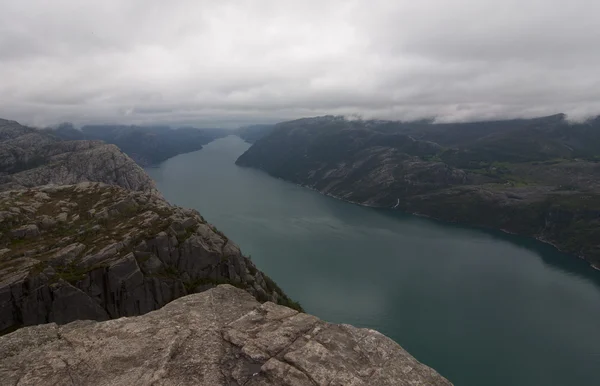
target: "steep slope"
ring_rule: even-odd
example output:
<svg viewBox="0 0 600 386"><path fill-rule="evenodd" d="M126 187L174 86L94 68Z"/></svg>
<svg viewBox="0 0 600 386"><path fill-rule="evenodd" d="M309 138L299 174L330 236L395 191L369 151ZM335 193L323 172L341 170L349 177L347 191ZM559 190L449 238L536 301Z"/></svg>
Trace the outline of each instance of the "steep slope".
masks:
<svg viewBox="0 0 600 386"><path fill-rule="evenodd" d="M172 129L167 126L136 126L114 125L91 125L85 126L80 130L75 129L71 124L65 123L51 130L53 134L63 139L76 139L101 140L107 143L114 144L138 163L143 166L159 163L176 155L202 149L202 146L216 139L230 134L228 130L218 129L206 129L186 128Z"/></svg>
<svg viewBox="0 0 600 386"><path fill-rule="evenodd" d="M325 385L338 386L407 386L411 385L450 386L449 382L434 371L416 360L394 342L376 331L326 323L313 316L271 303L259 304L245 292L230 286L220 286L205 292L181 298L154 312L135 318L124 318L108 322L77 322L59 327L54 324L26 328L0 338L0 372L3 384L35 385L44 384L105 385L144 385L303 386Z"/></svg>
<svg viewBox="0 0 600 386"><path fill-rule="evenodd" d="M585 258L600 268L600 164L596 160L600 155L600 146L594 147L600 137L600 118L579 124L570 124L561 115L536 119L488 123L481 123L481 132L477 133L475 123L439 125L423 122L413 123L347 120L342 117L319 117L281 123L268 135L258 141L236 161L237 165L261 168L274 176L307 186L333 196L365 205L398 209L446 220L499 229L530 236L552 243L561 249ZM435 143L435 138L444 144Z"/></svg>
<svg viewBox="0 0 600 386"><path fill-rule="evenodd" d="M241 138L245 141L249 143L254 143L261 138L269 134L273 129L275 125L271 124L261 124L257 125L253 125L241 127L235 130L235 134Z"/></svg>
<svg viewBox="0 0 600 386"><path fill-rule="evenodd" d="M399 194L406 196L453 185L459 185L467 183L467 173L439 162L430 162L423 160L434 156L443 149L433 142L416 140L410 136L394 133L373 130L369 125L359 121L348 121L341 117L322 117L299 120L280 124L271 134L261 139L239 158L236 163L242 166L253 166L262 168L277 177L290 180L345 199L370 205L395 205Z"/></svg>
<svg viewBox="0 0 600 386"><path fill-rule="evenodd" d="M79 319L101 320L142 314L154 310L183 295L204 290L220 283L231 283L247 290L262 301L268 300L299 308L266 276L256 269L252 262L241 254L240 249L224 235L205 221L198 212L172 206L154 192L136 192L99 183L83 183L76 185L50 186L0 193L0 331L8 331L21 326L52 322L65 323Z"/></svg>
<svg viewBox="0 0 600 386"><path fill-rule="evenodd" d="M156 190L153 182L139 166L114 145L106 144L100 141L77 140L73 141L63 141L51 135L47 132L23 126L14 121L0 120L0 191L4 190L22 188L50 184L70 184L86 181L94 181L121 186L133 190L143 191Z"/></svg>

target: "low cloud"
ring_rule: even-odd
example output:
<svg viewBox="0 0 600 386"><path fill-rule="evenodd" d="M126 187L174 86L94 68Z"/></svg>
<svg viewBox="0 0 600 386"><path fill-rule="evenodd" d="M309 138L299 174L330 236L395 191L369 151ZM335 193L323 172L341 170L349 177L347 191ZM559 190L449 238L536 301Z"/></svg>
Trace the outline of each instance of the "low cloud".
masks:
<svg viewBox="0 0 600 386"><path fill-rule="evenodd" d="M576 120L600 113L600 3L587 0L432 0L426 1L364 0L299 1L273 0L233 0L211 1L106 0L97 2L74 0L35 1L31 0L0 0L0 116L40 126L68 120L79 124L103 122L184 124L231 127L249 123L270 122L323 114L341 114L404 120L435 117L439 122L538 116L564 112Z"/></svg>

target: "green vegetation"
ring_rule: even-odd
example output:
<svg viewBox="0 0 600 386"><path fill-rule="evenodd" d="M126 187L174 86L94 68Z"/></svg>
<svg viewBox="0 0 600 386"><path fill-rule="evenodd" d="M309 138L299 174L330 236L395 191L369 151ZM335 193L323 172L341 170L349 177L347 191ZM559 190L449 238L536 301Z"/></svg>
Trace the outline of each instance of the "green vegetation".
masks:
<svg viewBox="0 0 600 386"><path fill-rule="evenodd" d="M63 267L55 267L56 275L53 280L56 281L59 279L61 279L73 285L75 285L80 281L85 279L89 272L93 271L97 269L103 269L107 267L107 266L103 264L99 264L92 267L85 267L87 268L77 267L76 261Z"/></svg>
<svg viewBox="0 0 600 386"><path fill-rule="evenodd" d="M194 234L195 230L195 228L193 227L189 227L185 229L185 233L183 234L177 235L177 239L179 243L183 243L184 241L188 239Z"/></svg>
<svg viewBox="0 0 600 386"><path fill-rule="evenodd" d="M269 292L276 292L282 295L278 300L278 304L294 309L300 312L305 312L299 302L292 301L270 277L263 273L263 275L266 285Z"/></svg>
<svg viewBox="0 0 600 386"><path fill-rule="evenodd" d="M225 241L226 242L228 241L228 237L222 232L213 225L210 225L211 228L213 232L214 232L223 238Z"/></svg>
<svg viewBox="0 0 600 386"><path fill-rule="evenodd" d="M168 265L163 269L167 277L178 278L180 277L180 273L178 269L175 267Z"/></svg>

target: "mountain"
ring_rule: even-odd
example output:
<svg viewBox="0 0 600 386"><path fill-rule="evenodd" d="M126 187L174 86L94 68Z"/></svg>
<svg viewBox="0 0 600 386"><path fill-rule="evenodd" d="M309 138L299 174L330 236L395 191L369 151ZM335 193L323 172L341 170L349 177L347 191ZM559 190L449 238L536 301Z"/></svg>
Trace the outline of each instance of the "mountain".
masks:
<svg viewBox="0 0 600 386"><path fill-rule="evenodd" d="M236 161L238 165L260 168L275 176L345 200L365 205L403 210L444 220L498 229L534 237L553 244L561 249L585 258L595 266L600 267L600 161L600 117L581 123L569 123L563 114L541 118L475 123L435 124L425 121L409 123L371 120L348 120L342 117L329 116L303 119L277 124L270 134L259 140Z"/></svg>
<svg viewBox="0 0 600 386"><path fill-rule="evenodd" d="M451 385L447 380L409 355L400 346L376 331L326 323L308 314L252 263L228 237L204 220L197 211L172 206L159 194L145 172L114 145L79 139L69 126L56 129L71 140L62 140L52 133L28 128L11 121L0 121L0 164L3 175L0 196L0 382L27 385L50 384L94 384L269 385Z"/></svg>
<svg viewBox="0 0 600 386"><path fill-rule="evenodd" d="M203 219L198 212L172 206L154 192L138 192L98 183L85 182L77 185L50 186L0 193L0 331L13 329L21 326L52 322L61 324L80 319L102 320L142 314L154 310L179 297L204 290L220 283L231 283L245 289L262 301L268 300L298 308L267 276L258 271L252 262L241 254L239 247Z"/></svg>
<svg viewBox="0 0 600 386"><path fill-rule="evenodd" d="M31 187L49 184L70 184L86 181L93 181L122 186L128 189L139 191L156 190L154 183L143 170L117 147L100 141L82 140L63 140L44 130L38 130L21 125L14 121L0 119L0 191L4 190Z"/></svg>
<svg viewBox="0 0 600 386"><path fill-rule="evenodd" d="M254 267L228 238L207 223L198 213L171 206L164 200L147 174L130 158L113 145L91 140L62 140L46 130L38 130L20 125L15 121L0 120L0 127L0 236L0 332L22 326L54 321L63 323L82 318L100 320L149 312L180 296L221 283L233 283L243 287L263 301L270 300L297 307L273 282ZM64 126L56 129L65 132L73 129Z"/></svg>
<svg viewBox="0 0 600 386"><path fill-rule="evenodd" d="M54 128L48 130L59 138L69 140L76 139L99 140L116 145L140 165L145 166L158 163L179 154L200 150L202 146L217 138L232 134L228 131L221 129L204 129L186 128L172 129L167 126L136 126L114 125L93 125L83 126L81 130L75 129L70 123L64 123Z"/></svg>
<svg viewBox="0 0 600 386"><path fill-rule="evenodd" d="M272 131L275 125L271 124L262 124L258 125L253 125L241 127L235 130L235 134L244 140L249 143L253 143L268 134Z"/></svg>
<svg viewBox="0 0 600 386"><path fill-rule="evenodd" d="M451 386L449 382L431 369L417 361L392 340L373 330L326 323L313 316L268 302L261 305L247 293L228 285L222 285L202 293L187 296L174 301L159 310L134 318L128 317L106 322L81 321L62 326L50 324L26 328L0 338L2 384L37 385L43 384L64 385L110 385L295 386L333 385L376 386L422 385Z"/></svg>

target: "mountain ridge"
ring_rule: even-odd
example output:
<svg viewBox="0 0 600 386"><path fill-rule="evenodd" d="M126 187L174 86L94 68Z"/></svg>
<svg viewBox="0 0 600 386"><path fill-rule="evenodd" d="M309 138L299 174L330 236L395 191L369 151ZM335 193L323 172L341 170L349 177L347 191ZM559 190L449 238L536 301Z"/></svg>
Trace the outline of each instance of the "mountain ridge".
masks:
<svg viewBox="0 0 600 386"><path fill-rule="evenodd" d="M597 161L600 149L600 118L578 124L568 123L562 114L530 120L490 122L462 124L441 124L351 120L334 116L307 118L278 124L271 133L260 139L238 158L235 164L259 168L274 176L305 186L335 197L364 205L401 210L442 220L497 229L538 238L572 254L583 257L593 265L600 267L600 219L600 165Z"/></svg>
<svg viewBox="0 0 600 386"><path fill-rule="evenodd" d="M181 128L173 129L168 126L151 126L117 125L104 124L100 125L85 125L79 130L69 123L64 123L54 128L45 129L59 138L67 140L79 139L92 140L100 140L117 146L141 166L147 166L159 163L179 154L200 150L203 146L217 138L228 135L230 131L223 129L209 129Z"/></svg>
<svg viewBox="0 0 600 386"><path fill-rule="evenodd" d="M64 141L44 131L22 126L16 122L2 119L0 123L0 191L12 189L17 189L49 184L71 184L84 181L94 181L117 185L134 190L150 190L158 194L154 183L138 165L114 145L104 143L100 141L79 140L71 141Z"/></svg>

